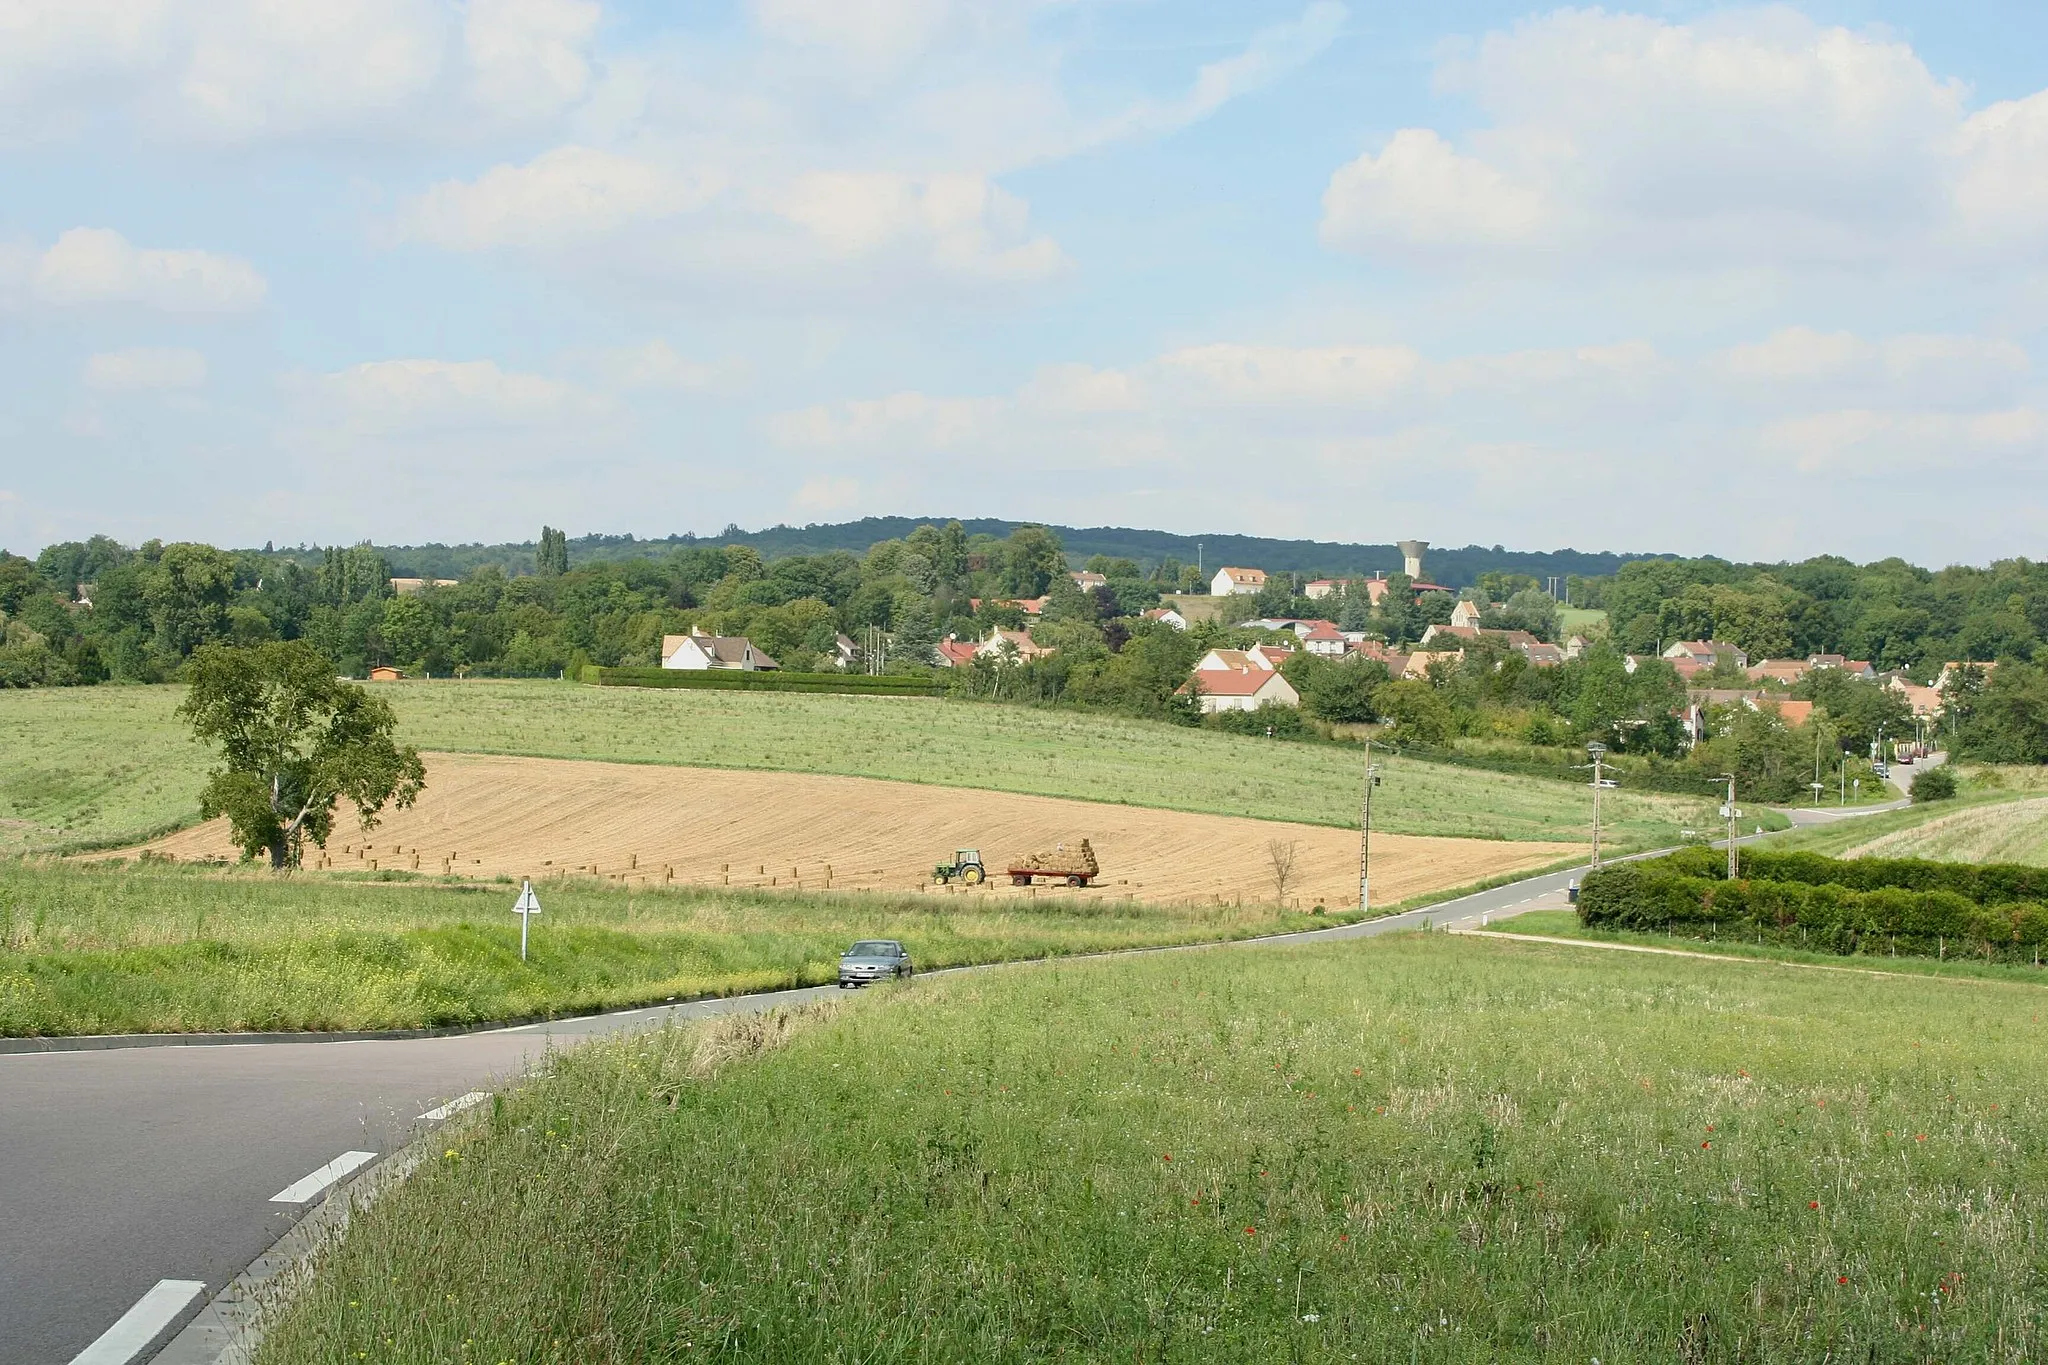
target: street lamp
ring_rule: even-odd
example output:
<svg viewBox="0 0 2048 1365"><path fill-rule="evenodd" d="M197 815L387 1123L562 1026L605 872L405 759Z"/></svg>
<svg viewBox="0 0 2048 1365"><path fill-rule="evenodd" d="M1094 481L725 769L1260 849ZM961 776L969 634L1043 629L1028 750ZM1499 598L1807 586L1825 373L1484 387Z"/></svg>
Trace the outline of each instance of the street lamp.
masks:
<svg viewBox="0 0 2048 1365"><path fill-rule="evenodd" d="M1595 741L1587 744L1587 751L1592 761L1593 779L1591 867L1598 869L1601 863L1601 798L1604 756L1607 751L1605 744Z"/></svg>

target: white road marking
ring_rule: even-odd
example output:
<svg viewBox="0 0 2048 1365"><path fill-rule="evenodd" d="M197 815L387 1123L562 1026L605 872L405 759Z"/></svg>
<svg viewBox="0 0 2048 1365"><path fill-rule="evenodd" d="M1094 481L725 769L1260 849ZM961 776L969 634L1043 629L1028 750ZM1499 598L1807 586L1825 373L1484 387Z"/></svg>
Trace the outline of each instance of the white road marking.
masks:
<svg viewBox="0 0 2048 1365"><path fill-rule="evenodd" d="M307 1202L363 1165L376 1159L376 1152L348 1151L271 1197L269 1202L295 1204Z"/></svg>
<svg viewBox="0 0 2048 1365"><path fill-rule="evenodd" d="M105 1332L71 1360L70 1365L126 1365L205 1289L204 1282L166 1279L158 1282Z"/></svg>
<svg viewBox="0 0 2048 1365"><path fill-rule="evenodd" d="M482 1102L490 1097L488 1092L470 1092L420 1115L418 1121L431 1122L439 1122Z"/></svg>

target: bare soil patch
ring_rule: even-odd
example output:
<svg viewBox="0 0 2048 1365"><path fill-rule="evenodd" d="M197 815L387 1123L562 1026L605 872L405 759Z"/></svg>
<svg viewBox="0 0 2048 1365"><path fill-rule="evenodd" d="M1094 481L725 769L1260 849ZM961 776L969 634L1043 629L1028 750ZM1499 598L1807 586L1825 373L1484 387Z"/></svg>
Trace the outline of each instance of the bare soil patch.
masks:
<svg viewBox="0 0 2048 1365"><path fill-rule="evenodd" d="M927 887L934 894L1010 897L1037 895L1130 897L1156 903L1275 900L1274 842L1294 846L1285 899L1300 905L1355 906L1359 835L1326 827L850 777L511 757L428 754L428 787L413 810L389 812L376 829L361 834L345 810L326 855L309 861L337 870L380 868L477 877L602 877L628 883L898 891ZM1584 852L1578 844L1374 834L1371 846L1375 905L1543 865ZM1103 869L1100 885L1084 889L1012 889L1000 872L1011 860L1089 838ZM234 859L225 821L212 821L151 843L147 850L182 861ZM962 847L978 847L995 877L990 884L948 891L930 885L930 868Z"/></svg>

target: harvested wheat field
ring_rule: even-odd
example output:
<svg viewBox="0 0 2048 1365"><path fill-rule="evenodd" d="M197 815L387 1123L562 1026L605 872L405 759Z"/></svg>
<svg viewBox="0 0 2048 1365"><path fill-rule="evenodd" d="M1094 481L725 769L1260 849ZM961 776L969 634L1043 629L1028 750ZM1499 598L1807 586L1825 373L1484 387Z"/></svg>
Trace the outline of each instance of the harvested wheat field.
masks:
<svg viewBox="0 0 2048 1365"><path fill-rule="evenodd" d="M1100 884L1087 889L1040 889L1039 895L1132 897L1153 902L1276 899L1275 844L1294 853L1284 898L1303 905L1355 906L1358 835L1333 828L850 777L510 757L428 754L428 786L413 810L392 811L365 836L344 807L325 856L309 849L310 864L337 869L397 869L478 877L600 877L628 882L897 891L929 887L933 895L1024 896L1000 875L1010 860L1088 837L1102 867ZM1377 835L1372 844L1374 900L1377 905L1559 861L1584 851L1574 844ZM214 821L152 843L147 850L183 861L234 858L225 821ZM995 881L973 889L930 888L930 869L960 847L979 847Z"/></svg>

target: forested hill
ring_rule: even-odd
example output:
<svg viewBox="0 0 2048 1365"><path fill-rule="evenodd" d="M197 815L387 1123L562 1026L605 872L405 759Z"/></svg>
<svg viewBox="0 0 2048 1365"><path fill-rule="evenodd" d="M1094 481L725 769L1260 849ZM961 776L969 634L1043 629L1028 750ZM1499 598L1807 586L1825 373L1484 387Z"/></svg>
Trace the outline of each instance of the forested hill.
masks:
<svg viewBox="0 0 2048 1365"><path fill-rule="evenodd" d="M1239 565L1277 572L1335 576L1399 571L1402 557L1394 544L1339 543L1224 534L1186 536L1137 528L1052 526L1074 564L1098 555L1135 561L1148 569L1166 559L1207 566ZM863 554L875 543L905 537L920 524L945 525L951 518L871 517L852 522L746 531L734 526L714 536L677 535L656 539L590 534L567 542L570 564L665 554L678 546L739 544L751 546L768 559L841 550ZM1431 580L1459 589L1490 572L1526 574L1541 580L1553 576L1602 577L1614 574L1623 563L1662 556L1573 550L1528 551L1476 546L1431 548L1425 567ZM460 578L485 565L495 565L514 575L533 571L535 544L376 546L399 576ZM961 518L966 533L1004 538L1024 522Z"/></svg>

